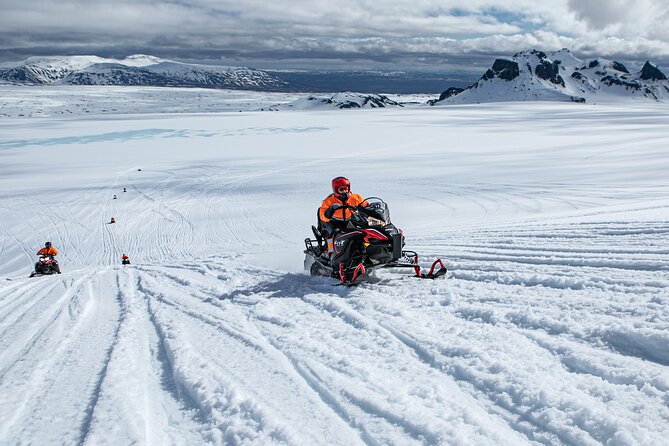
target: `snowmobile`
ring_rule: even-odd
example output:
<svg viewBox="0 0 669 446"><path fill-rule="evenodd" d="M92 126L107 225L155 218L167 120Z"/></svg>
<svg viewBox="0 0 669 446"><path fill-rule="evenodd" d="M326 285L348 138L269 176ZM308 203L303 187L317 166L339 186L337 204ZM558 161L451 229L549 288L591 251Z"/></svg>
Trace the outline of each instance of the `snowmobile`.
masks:
<svg viewBox="0 0 669 446"><path fill-rule="evenodd" d="M39 259L35 266L35 270L31 273L30 277L34 277L37 275L50 275L58 273L58 264L56 260L52 256L48 255L42 255Z"/></svg>
<svg viewBox="0 0 669 446"><path fill-rule="evenodd" d="M447 271L442 261L438 259L433 262L429 272L425 273L421 271L416 251L404 250L405 239L401 230L391 223L388 205L378 197L366 198L367 205L358 207L334 205L335 209L347 208L354 211L345 229L335 232L332 242L333 252L329 254L325 228L312 226L315 239L305 238L305 269L312 275L328 276L339 279L342 285L355 285L366 280L375 269L386 268L412 268L417 278L433 279L445 275Z"/></svg>

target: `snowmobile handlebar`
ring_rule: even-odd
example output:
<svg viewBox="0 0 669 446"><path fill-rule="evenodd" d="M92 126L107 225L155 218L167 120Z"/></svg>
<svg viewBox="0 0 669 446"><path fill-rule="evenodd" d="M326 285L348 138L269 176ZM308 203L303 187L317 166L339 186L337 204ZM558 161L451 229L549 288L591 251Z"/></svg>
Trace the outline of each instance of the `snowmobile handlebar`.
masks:
<svg viewBox="0 0 669 446"><path fill-rule="evenodd" d="M330 218L334 215L334 212L340 209L349 209L357 212L359 210L358 206L345 205L341 205L337 203L336 203L332 205L324 212L325 217Z"/></svg>
<svg viewBox="0 0 669 446"><path fill-rule="evenodd" d="M331 209L335 210L345 208L354 210L358 210L358 206L345 205L341 205L336 203L332 205L331 205L329 209Z"/></svg>

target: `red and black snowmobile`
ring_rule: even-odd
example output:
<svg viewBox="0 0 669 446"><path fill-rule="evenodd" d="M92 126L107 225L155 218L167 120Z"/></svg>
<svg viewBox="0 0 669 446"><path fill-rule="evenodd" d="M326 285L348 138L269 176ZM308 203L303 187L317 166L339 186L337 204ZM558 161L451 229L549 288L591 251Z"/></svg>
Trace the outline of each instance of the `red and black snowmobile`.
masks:
<svg viewBox="0 0 669 446"><path fill-rule="evenodd" d="M53 256L49 255L42 255L39 259L35 266L35 270L31 273L30 277L34 277L37 275L50 275L60 273L58 263Z"/></svg>
<svg viewBox="0 0 669 446"><path fill-rule="evenodd" d="M434 261L428 273L421 272L417 252L404 250L405 240L401 230L391 223L389 208L384 201L376 197L366 198L367 205L355 207L334 205L337 209L345 207L352 210L353 214L346 224L346 228L335 232L332 240L333 252L329 255L325 228L312 226L315 239L305 238L305 269L312 275L330 276L339 279L343 285L354 285L366 280L373 270L381 268L413 268L416 277L432 279L445 275L447 271L442 261L438 259Z"/></svg>

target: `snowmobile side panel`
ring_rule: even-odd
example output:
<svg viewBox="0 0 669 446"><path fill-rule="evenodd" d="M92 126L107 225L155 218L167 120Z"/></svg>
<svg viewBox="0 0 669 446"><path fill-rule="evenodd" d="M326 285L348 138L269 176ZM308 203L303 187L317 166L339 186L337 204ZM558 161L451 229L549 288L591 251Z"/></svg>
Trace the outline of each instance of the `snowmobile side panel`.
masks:
<svg viewBox="0 0 669 446"><path fill-rule="evenodd" d="M402 234L398 233L394 233L392 237L393 255L393 259L399 259L402 255Z"/></svg>

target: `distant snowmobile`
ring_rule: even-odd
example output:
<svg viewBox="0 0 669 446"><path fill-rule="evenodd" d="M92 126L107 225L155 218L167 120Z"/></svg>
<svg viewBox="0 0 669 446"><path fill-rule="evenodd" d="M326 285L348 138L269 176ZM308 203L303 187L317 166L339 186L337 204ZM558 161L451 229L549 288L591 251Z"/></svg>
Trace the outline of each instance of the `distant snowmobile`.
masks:
<svg viewBox="0 0 669 446"><path fill-rule="evenodd" d="M375 268L413 268L416 277L432 279L445 275L447 271L442 261L438 259L434 261L428 273L423 273L418 262L418 253L402 249L405 243L402 231L391 223L389 209L384 201L376 197L366 199L367 205L358 207L345 206L355 212L348 222L347 228L336 233L333 242L333 252L330 256L327 251L327 242L322 232L313 225L312 230L316 239L305 238L305 269L312 275L323 275L339 279L343 285L354 285L366 280ZM435 271L436 266L441 267Z"/></svg>
<svg viewBox="0 0 669 446"><path fill-rule="evenodd" d="M59 270L58 263L53 256L47 255L42 255L39 259L35 266L35 270L31 273L30 277L34 277L38 275L50 275L60 273Z"/></svg>

